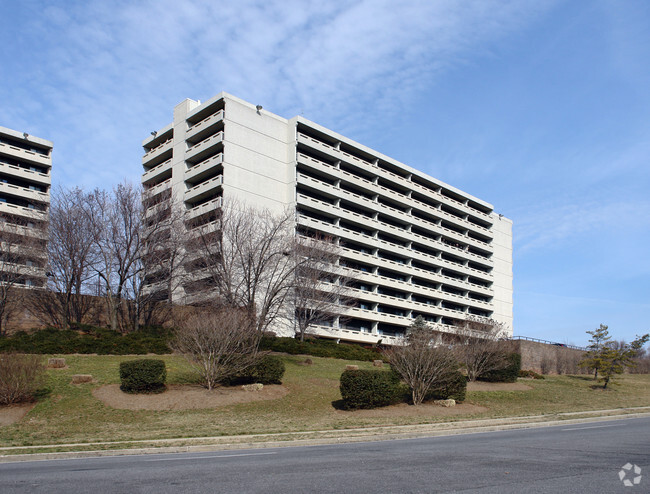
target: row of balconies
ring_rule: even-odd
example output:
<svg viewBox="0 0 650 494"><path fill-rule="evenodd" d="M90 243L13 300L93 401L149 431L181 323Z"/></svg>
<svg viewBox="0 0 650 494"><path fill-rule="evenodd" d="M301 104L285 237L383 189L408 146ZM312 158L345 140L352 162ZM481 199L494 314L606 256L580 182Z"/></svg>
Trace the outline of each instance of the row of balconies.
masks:
<svg viewBox="0 0 650 494"><path fill-rule="evenodd" d="M441 193L442 186L436 185L431 188L426 187L411 180L410 175L406 178L379 167L376 163L372 163L352 155L309 136L298 132L298 143L317 149L327 154L350 164L358 164L362 169L371 170L377 177L383 177L403 186L408 189L418 189L433 197L440 202L445 203L467 214L473 215L482 220L491 223L490 215L468 205L469 199L464 203L456 200Z"/></svg>
<svg viewBox="0 0 650 494"><path fill-rule="evenodd" d="M333 197L338 197L359 203L369 209L380 211L385 206L372 199L367 198L355 193L306 175L299 173L297 175L297 184L304 185L314 188L319 191L324 192ZM422 227L433 231L437 234L444 234L464 244L469 244L479 249L489 249L489 243L460 233L442 226L417 217L405 212L400 212L397 217L408 224L417 224ZM321 204L328 204L321 201ZM412 199L411 202L417 202Z"/></svg>
<svg viewBox="0 0 650 494"><path fill-rule="evenodd" d="M464 218L450 213L442 209L423 202L410 195L404 195L380 184L361 177L353 173L333 167L324 162L298 152L299 163L329 176L334 179L344 180L350 183L363 188L375 194L380 194L402 204L408 208L414 207L427 213L452 222L464 228L477 231L488 237L492 237L492 232L487 228L472 222ZM420 184L410 183L413 185L421 188ZM426 194L431 195L430 191L426 190Z"/></svg>
<svg viewBox="0 0 650 494"><path fill-rule="evenodd" d="M427 270L411 265L406 265L387 259L370 257L366 254L361 253L348 249L347 256L359 261L369 263L371 260L373 265L385 267L389 269L396 269L407 275L417 276L430 279L436 282L445 283L463 289L471 289L483 295L491 295L491 290L487 287L477 284L468 282L469 277L466 279L460 279L445 275L440 272L441 266L436 262L431 271ZM299 224L334 237L343 237L355 240L362 240L361 235L350 231L346 232L342 229L329 224L309 217L299 216ZM491 276L482 272L472 275L478 280L485 281L487 285L492 283ZM378 239L377 246L389 250L393 248L393 244L379 240ZM377 274L373 274L369 276L382 278ZM390 282L400 283L397 279ZM407 288L409 284L403 286Z"/></svg>
<svg viewBox="0 0 650 494"><path fill-rule="evenodd" d="M424 226L434 234L436 238L429 238L409 230L402 229L386 223L380 220L340 208L319 200L311 198L298 193L298 204L312 207L318 211L329 213L334 225L339 218L362 224L364 229L370 229L391 234L407 242L421 243L434 248L439 251L462 257L484 266L488 269L493 268L493 261L489 259L470 252L462 248L440 241L441 236L445 235L455 240L463 242L465 238L459 239L457 233L441 226L429 224ZM376 237L363 234L371 239ZM369 243L367 239L362 243Z"/></svg>

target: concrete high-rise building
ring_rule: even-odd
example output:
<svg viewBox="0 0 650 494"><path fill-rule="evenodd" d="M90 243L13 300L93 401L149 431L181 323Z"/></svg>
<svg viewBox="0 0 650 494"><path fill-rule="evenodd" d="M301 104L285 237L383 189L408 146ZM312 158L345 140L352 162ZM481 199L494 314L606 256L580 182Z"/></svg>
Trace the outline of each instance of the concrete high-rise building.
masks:
<svg viewBox="0 0 650 494"><path fill-rule="evenodd" d="M13 284L39 287L44 285L46 280L45 269L47 258L47 227L50 199L52 142L21 132L0 126L0 268L4 273L0 279Z"/></svg>
<svg viewBox="0 0 650 494"><path fill-rule="evenodd" d="M419 314L439 331L454 332L453 323L473 315L489 317L506 324L512 334L512 221L494 212L492 205L300 116L287 120L223 92L205 103L187 99L175 107L173 121L143 141L144 150L142 182L150 198L172 197L182 205L191 220L212 213L226 201L234 199L272 210L296 209L296 231L318 232L338 240L342 263L356 279L352 290L359 303L347 312L347 317L331 325L311 328L318 335L353 341L391 343ZM183 303L183 293L176 294L176 302Z"/></svg>

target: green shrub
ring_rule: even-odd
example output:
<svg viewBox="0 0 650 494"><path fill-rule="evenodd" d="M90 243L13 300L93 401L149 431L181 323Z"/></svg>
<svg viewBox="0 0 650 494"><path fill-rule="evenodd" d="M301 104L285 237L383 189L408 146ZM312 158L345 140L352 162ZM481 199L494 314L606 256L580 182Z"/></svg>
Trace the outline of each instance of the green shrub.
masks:
<svg viewBox="0 0 650 494"><path fill-rule="evenodd" d="M261 341L260 345L260 349L297 355L296 354L310 355L320 357L365 361L372 361L378 359L386 360L377 348L367 348L359 345L343 343L337 343L333 340L309 338L302 342L294 338L286 337L276 337L264 336Z"/></svg>
<svg viewBox="0 0 650 494"><path fill-rule="evenodd" d="M426 396L425 401L444 399L453 399L457 402L462 402L466 399L467 377L457 370L452 372L446 377L434 386Z"/></svg>
<svg viewBox="0 0 650 494"><path fill-rule="evenodd" d="M229 381L229 384L247 384L251 383L272 384L281 384L283 376L285 372L285 365L283 360L279 357L270 355L266 355L256 364L248 368L233 379Z"/></svg>
<svg viewBox="0 0 650 494"><path fill-rule="evenodd" d="M521 355L517 353L510 353L507 357L508 362L507 366L501 369L487 372L478 377L479 380L491 382L516 382L521 369Z"/></svg>
<svg viewBox="0 0 650 494"><path fill-rule="evenodd" d="M530 370L520 370L519 375L519 377L523 378L527 378L540 379L542 380L546 378L542 375L534 371Z"/></svg>
<svg viewBox="0 0 650 494"><path fill-rule="evenodd" d="M119 355L152 353L161 354L171 353L168 344L171 337L171 331L167 329L154 327L147 327L124 335L118 332L108 329L79 324L75 330L61 330L54 328L48 328L37 331L31 334L20 332L5 338L0 338L0 352L20 352L36 354L69 354L73 353L86 354L90 353Z"/></svg>
<svg viewBox="0 0 650 494"><path fill-rule="evenodd" d="M343 401L344 408L349 409L365 409L381 407L396 403L402 400L404 395L404 389L400 382L398 375L392 371L378 370L347 370L342 373L340 380L340 390Z"/></svg>
<svg viewBox="0 0 650 494"><path fill-rule="evenodd" d="M165 362L161 360L141 359L132 361L120 362L120 368L121 390L128 393L158 393L165 391L166 371Z"/></svg>
<svg viewBox="0 0 650 494"><path fill-rule="evenodd" d="M41 357L34 355L27 355L21 354L9 353L0 355L0 405L5 405L33 401L37 393L39 387L43 384L45 372L45 367L41 361Z"/></svg>

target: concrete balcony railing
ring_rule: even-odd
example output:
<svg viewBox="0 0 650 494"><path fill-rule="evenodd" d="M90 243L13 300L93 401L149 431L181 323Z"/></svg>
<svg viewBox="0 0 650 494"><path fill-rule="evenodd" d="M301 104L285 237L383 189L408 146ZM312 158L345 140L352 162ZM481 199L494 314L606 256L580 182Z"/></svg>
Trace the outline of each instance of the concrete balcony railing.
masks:
<svg viewBox="0 0 650 494"><path fill-rule="evenodd" d="M144 154L142 161L143 165L153 160L162 154L172 149L173 141L173 137L165 141L154 148L150 149L149 151Z"/></svg>
<svg viewBox="0 0 650 494"><path fill-rule="evenodd" d="M0 142L0 152L16 157L18 159L47 167L51 167L51 156L23 149L19 147Z"/></svg>
<svg viewBox="0 0 650 494"><path fill-rule="evenodd" d="M202 153L207 151L214 146L222 142L223 142L223 132L217 132L217 133L198 143L188 148L185 154L185 160L190 160L199 158Z"/></svg>
<svg viewBox="0 0 650 494"><path fill-rule="evenodd" d="M159 176L167 172L171 172L172 166L172 158L164 162L159 164L152 168L146 171L142 176L142 183L146 184L156 180Z"/></svg>
<svg viewBox="0 0 650 494"><path fill-rule="evenodd" d="M0 182L0 192L32 201L42 203L49 203L50 199L50 196L48 192L44 192L33 190L32 189L2 182Z"/></svg>
<svg viewBox="0 0 650 494"><path fill-rule="evenodd" d="M0 202L0 213L14 215L22 217L26 219L31 219L39 221L46 221L48 215L47 211L40 210L2 202Z"/></svg>
<svg viewBox="0 0 650 494"><path fill-rule="evenodd" d="M184 180L189 181L203 174L207 173L215 167L221 165L223 162L223 153L219 153L202 162L187 169L184 173Z"/></svg>
<svg viewBox="0 0 650 494"><path fill-rule="evenodd" d="M190 202L194 200L198 200L202 197L212 192L223 184L223 175L219 175L188 189L185 193L184 200Z"/></svg>
<svg viewBox="0 0 650 494"><path fill-rule="evenodd" d="M18 166L0 162L0 173L43 185L49 186L51 183L51 178L49 174L42 173L27 169Z"/></svg>
<svg viewBox="0 0 650 494"><path fill-rule="evenodd" d="M188 130L186 134L186 139L190 139L195 136L199 133L208 130L213 127L220 124L223 120L224 116L224 110L219 110L219 111L192 125Z"/></svg>
<svg viewBox="0 0 650 494"><path fill-rule="evenodd" d="M209 212L213 211L222 207L222 197L217 198L207 202L200 205L187 210L186 219L190 220Z"/></svg>

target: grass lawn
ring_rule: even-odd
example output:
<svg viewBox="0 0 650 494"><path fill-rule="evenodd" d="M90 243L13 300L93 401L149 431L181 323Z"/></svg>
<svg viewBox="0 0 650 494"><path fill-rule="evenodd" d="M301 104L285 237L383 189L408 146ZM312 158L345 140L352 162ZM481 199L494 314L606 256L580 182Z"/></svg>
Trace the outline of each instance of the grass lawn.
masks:
<svg viewBox="0 0 650 494"><path fill-rule="evenodd" d="M67 369L48 370L50 395L42 398L28 415L16 424L0 427L0 447L109 441L125 441L154 439L340 429L365 426L413 424L465 419L545 414L586 410L641 406L650 406L650 375L625 375L618 378L619 385L605 391L592 388L594 381L586 376L550 376L540 381L520 380L533 388L526 391L469 391L466 403L482 406L488 410L446 417L401 414L396 407L395 413L384 416L370 416L366 413L335 410L331 402L341 399L338 388L340 375L349 361L312 357L312 366L299 365L305 357L285 355L286 372L283 382L290 392L281 399L232 405L219 408L181 411L138 411L114 409L105 405L91 394L92 389L102 385L119 383L119 362L142 357L66 355ZM187 383L190 378L185 360L176 356L161 356L167 365L169 385ZM78 385L70 384L72 374L91 374L97 382ZM361 368L372 368L371 362L353 362Z"/></svg>

